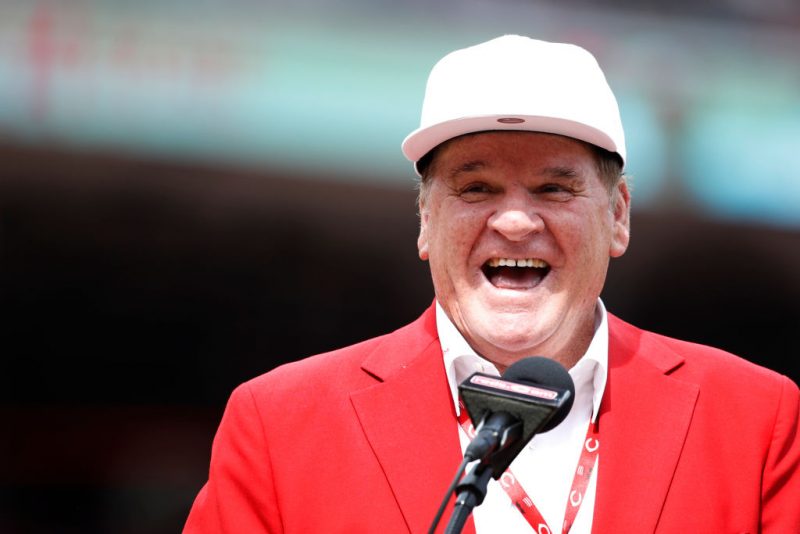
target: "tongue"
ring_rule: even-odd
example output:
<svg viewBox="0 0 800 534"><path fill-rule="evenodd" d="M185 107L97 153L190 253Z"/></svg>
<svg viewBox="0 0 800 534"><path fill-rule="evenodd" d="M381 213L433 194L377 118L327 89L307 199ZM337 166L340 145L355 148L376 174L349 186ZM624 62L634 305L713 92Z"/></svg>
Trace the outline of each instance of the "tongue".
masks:
<svg viewBox="0 0 800 534"><path fill-rule="evenodd" d="M487 274L489 280L495 287L503 289L528 289L536 287L544 277L546 271L542 269L532 268L508 267L498 267L490 270Z"/></svg>

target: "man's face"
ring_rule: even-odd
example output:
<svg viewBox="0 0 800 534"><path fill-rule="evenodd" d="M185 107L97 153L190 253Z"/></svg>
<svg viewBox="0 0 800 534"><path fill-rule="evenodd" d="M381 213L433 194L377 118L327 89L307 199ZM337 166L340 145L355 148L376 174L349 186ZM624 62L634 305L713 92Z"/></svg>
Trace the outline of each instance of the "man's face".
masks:
<svg viewBox="0 0 800 534"><path fill-rule="evenodd" d="M610 192L600 178L593 153L584 144L563 136L529 132L487 132L456 138L440 148L432 164L430 181L420 200L421 229L418 241L419 258L429 261L437 300L470 345L480 354L502 369L522 357L537 355L552 357L570 367L583 355L593 335L595 306L606 276L609 258L623 255L629 240L629 194L624 180Z"/></svg>

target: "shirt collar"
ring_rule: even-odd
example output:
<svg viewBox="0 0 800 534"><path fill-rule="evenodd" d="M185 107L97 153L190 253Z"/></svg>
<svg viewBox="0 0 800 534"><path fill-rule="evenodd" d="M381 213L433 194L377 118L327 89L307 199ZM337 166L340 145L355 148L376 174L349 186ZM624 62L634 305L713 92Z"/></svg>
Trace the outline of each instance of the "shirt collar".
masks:
<svg viewBox="0 0 800 534"><path fill-rule="evenodd" d="M456 413L460 413L458 398L458 385L475 371L499 377L499 373L494 364L478 355L469 345L437 301L436 306L436 321L438 334L443 356L443 360ZM598 298L595 314L595 332L587 351L569 371L575 383L576 391L587 388L592 392L592 422L596 421L607 380L608 360L608 332L607 313L602 300Z"/></svg>

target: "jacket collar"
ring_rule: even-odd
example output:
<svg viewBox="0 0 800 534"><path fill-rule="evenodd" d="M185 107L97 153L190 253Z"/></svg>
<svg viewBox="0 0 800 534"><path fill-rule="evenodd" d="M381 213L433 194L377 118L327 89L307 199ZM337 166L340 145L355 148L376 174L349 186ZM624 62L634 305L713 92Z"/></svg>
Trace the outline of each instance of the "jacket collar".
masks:
<svg viewBox="0 0 800 534"><path fill-rule="evenodd" d="M684 363L684 358L662 342L658 336L638 329L609 314L609 380L601 406L599 424L601 444L594 526L596 532L654 532L685 441L699 391L698 385L682 381L669 375Z"/></svg>
<svg viewBox="0 0 800 534"><path fill-rule="evenodd" d="M411 532L426 532L461 460L456 417L449 394L436 327L434 309L432 305L418 320L391 336L387 336L363 362L362 368L376 379L377 384L352 394L351 399L367 438L391 486L399 507ZM475 532L471 520L464 532ZM448 519L444 517L438 531L442 531Z"/></svg>

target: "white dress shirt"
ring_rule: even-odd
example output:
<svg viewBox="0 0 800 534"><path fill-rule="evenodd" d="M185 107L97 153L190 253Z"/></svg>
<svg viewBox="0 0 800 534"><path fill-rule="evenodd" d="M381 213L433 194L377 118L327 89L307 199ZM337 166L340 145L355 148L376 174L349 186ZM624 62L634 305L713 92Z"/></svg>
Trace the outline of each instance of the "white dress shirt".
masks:
<svg viewBox="0 0 800 534"><path fill-rule="evenodd" d="M534 503L554 534L561 534L569 494L589 423L597 417L607 378L608 344L608 331L606 311L599 298L595 314L595 333L587 351L569 372L575 384L576 394L574 404L567 418L553 430L535 436L512 463L510 469ZM495 365L476 354L450 320L437 301L436 308L437 328L447 375L456 411L459 414L457 385L474 372L499 375ZM477 533L531 534L532 528L511 501L498 482L492 478L483 504L475 508L473 515ZM570 533L575 534L590 534L592 525L600 452L583 501ZM463 453L470 440L459 425L459 435Z"/></svg>

